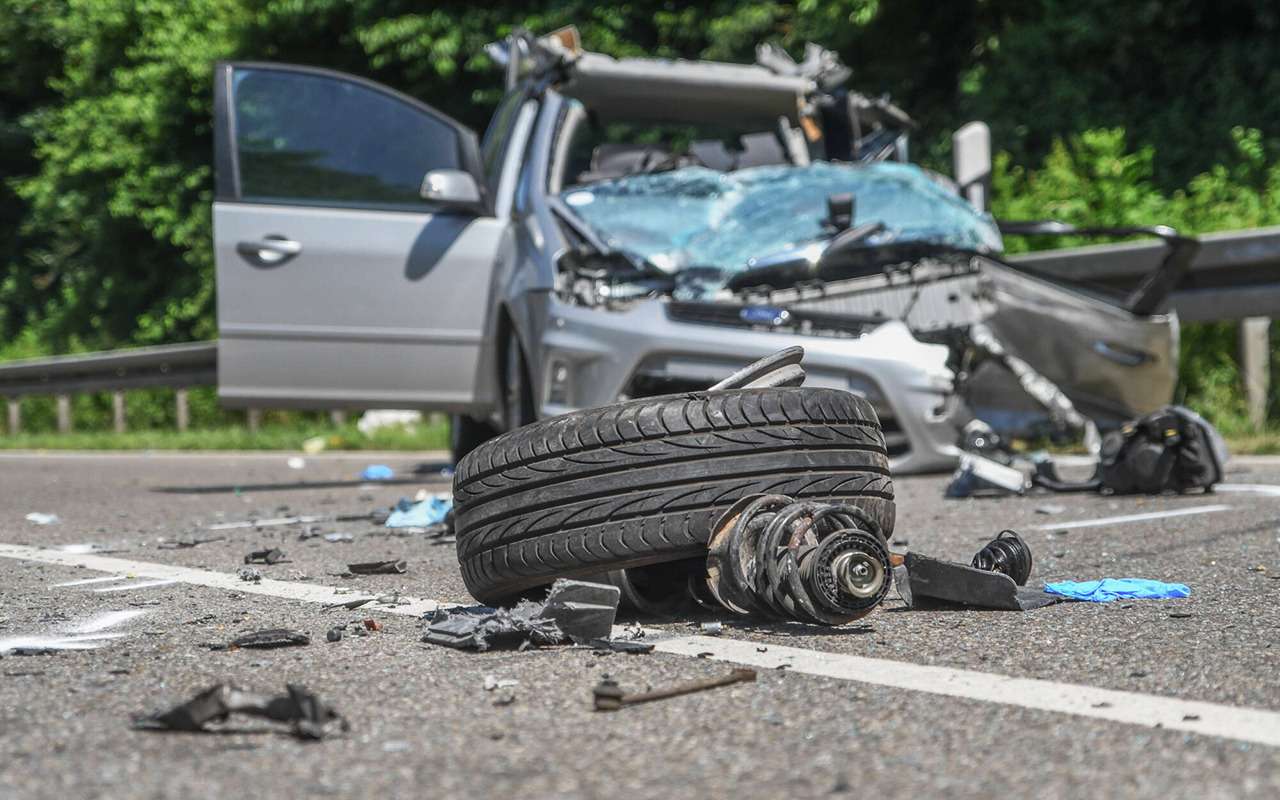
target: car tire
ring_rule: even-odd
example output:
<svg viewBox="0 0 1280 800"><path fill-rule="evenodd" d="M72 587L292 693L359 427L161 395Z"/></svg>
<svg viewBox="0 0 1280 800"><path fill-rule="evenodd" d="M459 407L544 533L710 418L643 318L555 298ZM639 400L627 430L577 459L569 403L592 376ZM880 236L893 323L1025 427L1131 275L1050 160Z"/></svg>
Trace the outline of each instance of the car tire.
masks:
<svg viewBox="0 0 1280 800"><path fill-rule="evenodd" d="M467 415L455 414L450 417L450 448L453 464L457 464L468 454L482 444L497 435L495 427L488 422L479 421Z"/></svg>
<svg viewBox="0 0 1280 800"><path fill-rule="evenodd" d="M887 541L893 532L895 509L885 444L875 412L863 398L837 389L796 387L699 392L637 400L554 417L502 435L481 445L459 463L454 482L458 558L466 587L479 601L495 605L560 577L586 576L614 570L704 556L713 522L738 498L773 492L801 499L848 502L865 510Z"/></svg>
<svg viewBox="0 0 1280 800"><path fill-rule="evenodd" d="M513 431L534 421L535 413L527 359L526 361L518 338L513 332L508 338L503 354L502 391L502 402L503 422L507 431Z"/></svg>

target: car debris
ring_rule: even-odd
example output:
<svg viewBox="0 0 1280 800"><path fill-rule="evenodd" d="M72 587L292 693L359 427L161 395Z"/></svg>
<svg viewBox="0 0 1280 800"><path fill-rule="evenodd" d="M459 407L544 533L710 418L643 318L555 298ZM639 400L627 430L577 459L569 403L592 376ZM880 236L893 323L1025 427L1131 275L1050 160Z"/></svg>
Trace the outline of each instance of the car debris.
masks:
<svg viewBox="0 0 1280 800"><path fill-rule="evenodd" d="M56 524L60 522L58 515L49 513L36 512L32 512L25 515L25 520L38 525L45 525Z"/></svg>
<svg viewBox="0 0 1280 800"><path fill-rule="evenodd" d="M682 684L668 688L630 694L623 692L619 684L606 675L593 691L593 703L595 711L618 711L624 707L676 697L746 682L756 682L757 674L754 669L736 668L726 675Z"/></svg>
<svg viewBox="0 0 1280 800"><path fill-rule="evenodd" d="M1069 581L1045 583L1045 592L1073 600L1102 603L1109 602L1119 599L1177 599L1190 597L1190 589L1186 585L1178 583L1167 583L1155 580L1134 578L1126 578L1116 579L1107 578L1103 579L1079 582Z"/></svg>
<svg viewBox="0 0 1280 800"><path fill-rule="evenodd" d="M342 640L346 625L333 626L326 632L326 640L329 642L337 642Z"/></svg>
<svg viewBox="0 0 1280 800"><path fill-rule="evenodd" d="M561 579L554 583L545 601L539 604L524 599L511 608L476 607L455 609L438 609L431 614L423 638L424 642L464 649L473 649L483 652L493 648L512 649L560 645L569 643L586 644L610 638L620 593L616 587L579 581Z"/></svg>
<svg viewBox="0 0 1280 800"><path fill-rule="evenodd" d="M356 575L393 574L402 574L407 572L407 562L401 558L383 561L354 563L346 565L349 573Z"/></svg>
<svg viewBox="0 0 1280 800"><path fill-rule="evenodd" d="M349 533L335 532L333 533L325 534L321 537L328 543L350 543L354 542L354 536Z"/></svg>
<svg viewBox="0 0 1280 800"><path fill-rule="evenodd" d="M325 605L322 610L333 610L338 609L353 610L361 607L371 602L375 602L376 597L359 597L346 601Z"/></svg>
<svg viewBox="0 0 1280 800"><path fill-rule="evenodd" d="M655 650L656 644L625 639L601 639L590 640L585 646L599 654L622 653L632 655L650 654Z"/></svg>
<svg viewBox="0 0 1280 800"><path fill-rule="evenodd" d="M899 595L909 608L920 609L950 604L988 609L1026 611L1059 602L1063 599L1045 591L1025 587L1033 568L1033 559L1030 549L1015 531L1005 530L985 545L968 565L945 561L914 552L907 552L901 566L895 567L895 582Z"/></svg>
<svg viewBox="0 0 1280 800"><path fill-rule="evenodd" d="M1030 484L1026 476L1019 470L993 459L970 453L961 454L960 464L944 491L944 496L948 498L966 498L978 496L999 496L1022 495L1028 489Z"/></svg>
<svg viewBox="0 0 1280 800"><path fill-rule="evenodd" d="M286 556L284 552L278 548L270 548L251 552L244 557L244 564L253 564L258 563L272 565L286 561Z"/></svg>
<svg viewBox="0 0 1280 800"><path fill-rule="evenodd" d="M483 681L483 687L485 691L491 692L496 690L512 688L519 685L519 681L514 679L500 679L493 675L485 675Z"/></svg>
<svg viewBox="0 0 1280 800"><path fill-rule="evenodd" d="M238 578L242 581L253 583L260 583L263 577L258 569L250 567L243 567L237 571Z"/></svg>
<svg viewBox="0 0 1280 800"><path fill-rule="evenodd" d="M313 694L298 684L287 684L285 695L270 696L249 692L224 683L209 687L186 702L165 711L133 718L135 728L146 730L197 732L208 732L210 723L223 723L231 714L243 714L289 724L293 736L304 740L321 740L331 735L336 729L346 733L350 728L348 721Z"/></svg>
<svg viewBox="0 0 1280 800"><path fill-rule="evenodd" d="M301 631L286 629L264 629L240 635L224 645L211 645L209 649L214 650L255 649L274 649L288 647L309 645L311 640L309 635Z"/></svg>
<svg viewBox="0 0 1280 800"><path fill-rule="evenodd" d="M723 624L717 621L715 622L704 622L699 624L699 631L702 635L713 636L720 636L723 631Z"/></svg>
<svg viewBox="0 0 1280 800"><path fill-rule="evenodd" d="M864 617L880 604L890 589L892 577L886 537L879 524L862 509L850 504L798 501L784 495L754 495L743 498L726 510L714 525L708 543L706 585L712 595L726 610L778 620L792 620L825 625L841 625Z"/></svg>

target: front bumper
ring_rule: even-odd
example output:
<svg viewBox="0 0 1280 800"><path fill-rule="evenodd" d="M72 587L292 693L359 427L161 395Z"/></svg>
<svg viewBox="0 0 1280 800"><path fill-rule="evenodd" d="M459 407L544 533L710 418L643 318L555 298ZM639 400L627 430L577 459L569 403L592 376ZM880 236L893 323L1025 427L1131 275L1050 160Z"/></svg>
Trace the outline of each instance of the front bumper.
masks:
<svg viewBox="0 0 1280 800"><path fill-rule="evenodd" d="M840 388L863 395L873 404L885 430L892 469L897 473L942 471L953 467L959 454L955 446L961 426L972 416L953 393L953 374L946 368L947 348L918 342L901 322L888 322L857 338L833 338L678 322L667 317L662 300L640 302L623 311L605 311L564 304L550 296L541 342L532 361L539 373L533 381L540 418L612 403L631 394L638 385L667 386L673 391L705 388L751 361L792 345L805 347L806 385Z"/></svg>

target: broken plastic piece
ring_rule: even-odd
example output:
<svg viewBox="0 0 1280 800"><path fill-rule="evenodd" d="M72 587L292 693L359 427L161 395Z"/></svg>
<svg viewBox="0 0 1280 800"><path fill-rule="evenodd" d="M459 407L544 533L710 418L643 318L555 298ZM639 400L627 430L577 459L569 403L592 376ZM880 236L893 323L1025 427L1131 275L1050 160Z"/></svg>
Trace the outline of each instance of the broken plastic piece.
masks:
<svg viewBox="0 0 1280 800"><path fill-rule="evenodd" d="M335 726L344 732L349 730L349 723L338 713L321 702L315 695L297 684L287 684L287 694L273 697L252 693L224 684L217 684L201 692L190 700L167 711L135 718L135 726L141 729L198 732L207 731L207 724L225 721L230 714L237 713L261 717L273 721L289 723L295 736L307 740L319 740L330 734Z"/></svg>
<svg viewBox="0 0 1280 800"><path fill-rule="evenodd" d="M265 629L239 636L228 644L232 648L271 649L294 646L304 646L310 644L310 636L300 631L285 629Z"/></svg>
<svg viewBox="0 0 1280 800"><path fill-rule="evenodd" d="M337 642L342 640L346 625L333 626L327 633L326 636L327 641L332 642Z"/></svg>
<svg viewBox="0 0 1280 800"><path fill-rule="evenodd" d="M424 642L462 649L474 649L481 652L496 648L509 648L558 645L570 641L553 620L540 617L543 607L539 604L523 601L512 609L496 609L484 606L460 609L437 609L423 637Z"/></svg>
<svg viewBox="0 0 1280 800"><path fill-rule="evenodd" d="M560 579L554 583L547 597L540 617L553 620L562 632L579 644L598 639L609 639L620 599L620 588L603 584L564 579Z"/></svg>
<svg viewBox="0 0 1280 800"><path fill-rule="evenodd" d="M966 453L961 455L961 463L944 493L947 498L966 498L976 496L1022 495L1026 488L1026 478L1020 470L979 455Z"/></svg>
<svg viewBox="0 0 1280 800"><path fill-rule="evenodd" d="M982 548L975 556L971 566L936 559L913 552L907 553L902 566L895 568L895 580L900 596L910 608L926 607L931 601L1000 610L1029 610L1058 602L1062 599L1040 590L1022 588L1032 571L1033 561L1030 549L1014 531L1006 530Z"/></svg>
<svg viewBox="0 0 1280 800"><path fill-rule="evenodd" d="M407 570L407 562L403 560L387 560L376 562L368 562L348 564L348 571L354 574L366 575L371 574L404 574Z"/></svg>
<svg viewBox="0 0 1280 800"><path fill-rule="evenodd" d="M261 563L271 565L284 561L286 557L285 553L281 550L277 548L272 548L252 552L244 557L244 564Z"/></svg>
<svg viewBox="0 0 1280 800"><path fill-rule="evenodd" d="M258 583L262 582L262 575L256 568L246 567L242 567L237 574L240 580L247 582Z"/></svg>
<svg viewBox="0 0 1280 800"><path fill-rule="evenodd" d="M1109 578L1082 582L1068 581L1044 584L1044 592L1070 599L1091 602L1108 602L1118 599L1174 599L1190 597L1190 588L1183 584L1169 583L1147 579L1130 578L1114 579Z"/></svg>
<svg viewBox="0 0 1280 800"><path fill-rule="evenodd" d="M59 522L59 517L55 514L36 512L30 512L25 517L26 521L41 525L55 524Z"/></svg>
<svg viewBox="0 0 1280 800"><path fill-rule="evenodd" d="M655 644L631 640L607 639L594 639L587 644L597 653L616 652L630 654L651 654L655 648Z"/></svg>

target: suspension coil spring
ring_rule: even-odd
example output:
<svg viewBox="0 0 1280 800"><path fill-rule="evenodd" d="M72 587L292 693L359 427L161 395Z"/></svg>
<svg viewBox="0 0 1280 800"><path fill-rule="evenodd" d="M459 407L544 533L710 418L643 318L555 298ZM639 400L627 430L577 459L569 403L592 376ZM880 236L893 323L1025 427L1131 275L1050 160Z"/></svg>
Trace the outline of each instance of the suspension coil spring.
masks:
<svg viewBox="0 0 1280 800"><path fill-rule="evenodd" d="M783 495L762 495L743 498L726 512L715 525L709 544L706 586L718 604L739 614L828 625L841 625L867 615L884 599L893 580L886 541L878 524L861 509L849 504L799 501Z"/></svg>
<svg viewBox="0 0 1280 800"><path fill-rule="evenodd" d="M1018 586L1025 585L1032 571L1033 561L1030 549L1015 531L1006 529L982 548L974 557L971 564L974 568L986 571L1002 573L1013 579Z"/></svg>

